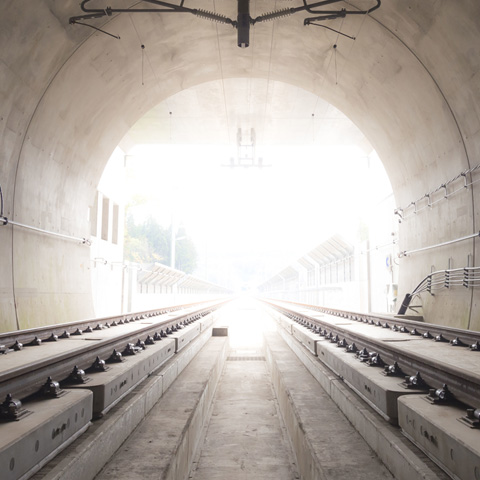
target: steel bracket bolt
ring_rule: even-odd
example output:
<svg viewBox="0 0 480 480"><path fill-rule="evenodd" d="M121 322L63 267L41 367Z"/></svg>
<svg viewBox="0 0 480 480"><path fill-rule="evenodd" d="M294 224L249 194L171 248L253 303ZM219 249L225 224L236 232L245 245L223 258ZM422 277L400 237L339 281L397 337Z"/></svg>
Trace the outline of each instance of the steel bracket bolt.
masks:
<svg viewBox="0 0 480 480"><path fill-rule="evenodd" d="M433 337L433 335L428 331L427 331L423 334L423 338L430 339L434 338Z"/></svg>
<svg viewBox="0 0 480 480"><path fill-rule="evenodd" d="M339 342L339 338L338 335L333 335L332 337L331 335L330 342L333 343L337 343Z"/></svg>
<svg viewBox="0 0 480 480"><path fill-rule="evenodd" d="M155 332L154 336L153 337L154 341L160 341L162 340L162 336L159 332Z"/></svg>
<svg viewBox="0 0 480 480"><path fill-rule="evenodd" d="M140 350L145 350L146 348L146 343L140 339L138 339L137 343L135 345L136 348Z"/></svg>
<svg viewBox="0 0 480 480"><path fill-rule="evenodd" d="M46 382L42 387L40 391L43 396L54 398L58 398L59 397L65 393L60 387L60 386L59 382L55 381L50 377L48 377Z"/></svg>
<svg viewBox="0 0 480 480"><path fill-rule="evenodd" d="M405 386L408 388L425 389L429 388L428 387L426 383L423 379L418 371L415 375L411 376L406 376L405 379Z"/></svg>
<svg viewBox="0 0 480 480"><path fill-rule="evenodd" d="M408 329L404 326L401 326L400 328L400 332L403 333L410 333Z"/></svg>
<svg viewBox="0 0 480 480"><path fill-rule="evenodd" d="M337 342L337 347L344 348L345 348L349 345L348 344L345 338Z"/></svg>
<svg viewBox="0 0 480 480"><path fill-rule="evenodd" d="M386 322L382 324L382 328L389 329L390 327L388 323Z"/></svg>
<svg viewBox="0 0 480 480"><path fill-rule="evenodd" d="M127 355L131 356L137 354L140 349L133 344L128 342L123 352L122 351L122 355Z"/></svg>
<svg viewBox="0 0 480 480"><path fill-rule="evenodd" d="M115 349L114 349L111 355L107 360L107 362L111 363L116 362L116 363L123 362L124 360L122 354Z"/></svg>
<svg viewBox="0 0 480 480"><path fill-rule="evenodd" d="M21 343L17 340L13 346L12 347L13 350L18 351L22 350L23 348L23 344Z"/></svg>
<svg viewBox="0 0 480 480"><path fill-rule="evenodd" d="M99 322L99 325L98 323L94 329L95 331L96 329L96 331L105 329L107 327L105 327L101 324Z"/></svg>
<svg viewBox="0 0 480 480"><path fill-rule="evenodd" d="M94 330L90 327L92 326L88 326L84 331L84 333L92 333L93 331Z"/></svg>
<svg viewBox="0 0 480 480"><path fill-rule="evenodd" d="M72 371L68 377L66 381L66 383L82 384L86 383L87 379L85 375L85 371L81 369L80 369L76 366L75 365Z"/></svg>
<svg viewBox="0 0 480 480"><path fill-rule="evenodd" d="M89 368L88 370L92 372L102 372L107 370L106 363L105 361L101 359L97 356L95 360Z"/></svg>
<svg viewBox="0 0 480 480"><path fill-rule="evenodd" d="M399 329L397 325L395 323L391 328L391 330L397 332Z"/></svg>
<svg viewBox="0 0 480 480"><path fill-rule="evenodd" d="M72 333L72 335L79 336L83 334L83 331L80 329L78 327L75 331L75 332Z"/></svg>
<svg viewBox="0 0 480 480"><path fill-rule="evenodd" d="M58 341L58 336L53 333L52 333L48 339L45 340L49 342L54 342Z"/></svg>
<svg viewBox="0 0 480 480"><path fill-rule="evenodd" d="M326 340L330 340L331 339L333 334L330 332L327 333L326 331L325 335L324 335Z"/></svg>
<svg viewBox="0 0 480 480"><path fill-rule="evenodd" d="M346 352L351 353L356 353L358 350L355 343L352 343L346 347Z"/></svg>
<svg viewBox="0 0 480 480"><path fill-rule="evenodd" d="M59 338L64 339L65 339L70 337L70 333L65 330L59 337Z"/></svg>
<svg viewBox="0 0 480 480"><path fill-rule="evenodd" d="M476 409L470 408L466 410L466 416L465 416L460 419L472 428L480 428L480 409Z"/></svg>
<svg viewBox="0 0 480 480"><path fill-rule="evenodd" d="M167 327L166 330L166 334L168 335L173 333L171 328L169 327Z"/></svg>
<svg viewBox="0 0 480 480"><path fill-rule="evenodd" d="M462 341L458 336L450 341L450 343L452 346L456 346L467 347L468 345Z"/></svg>
<svg viewBox="0 0 480 480"><path fill-rule="evenodd" d="M405 375L404 373L399 366L397 362L395 362L391 365L388 365L384 366L384 374L387 376L391 376L404 377Z"/></svg>
<svg viewBox="0 0 480 480"><path fill-rule="evenodd" d="M439 334L435 336L435 341L438 342L448 342L448 340L444 338L442 334Z"/></svg>
<svg viewBox="0 0 480 480"><path fill-rule="evenodd" d="M151 345L155 344L155 342L154 338L150 335L149 334L145 340L145 345Z"/></svg>
<svg viewBox="0 0 480 480"><path fill-rule="evenodd" d="M368 365L374 367L384 367L385 365L385 363L381 357L380 354L376 353L372 354L371 353L370 357L367 362Z"/></svg>
<svg viewBox="0 0 480 480"><path fill-rule="evenodd" d="M4 402L0 406L0 419L4 421L18 421L21 417L25 415L29 412L22 407L22 403L19 399L14 399L11 394L7 394Z"/></svg>
<svg viewBox="0 0 480 480"><path fill-rule="evenodd" d="M414 328L410 331L410 335L414 336L418 336L421 334L416 330L418 329Z"/></svg>
<svg viewBox="0 0 480 480"><path fill-rule="evenodd" d="M161 337L165 337L163 338L167 337L167 333L162 329L161 328L160 333Z"/></svg>
<svg viewBox="0 0 480 480"><path fill-rule="evenodd" d="M480 351L480 342L478 341L477 340L474 344L470 345L470 349L473 351Z"/></svg>
<svg viewBox="0 0 480 480"><path fill-rule="evenodd" d="M449 391L448 387L445 383L442 388L438 389L429 389L429 393L427 398L431 403L440 404L444 404L449 402L453 400L453 394Z"/></svg>
<svg viewBox="0 0 480 480"><path fill-rule="evenodd" d="M42 341L36 335L33 340L27 344L25 345L28 346L37 346L41 345Z"/></svg>
<svg viewBox="0 0 480 480"><path fill-rule="evenodd" d="M361 362L368 360L369 356L369 353L367 349L365 348L364 348L356 353L356 357L360 359Z"/></svg>

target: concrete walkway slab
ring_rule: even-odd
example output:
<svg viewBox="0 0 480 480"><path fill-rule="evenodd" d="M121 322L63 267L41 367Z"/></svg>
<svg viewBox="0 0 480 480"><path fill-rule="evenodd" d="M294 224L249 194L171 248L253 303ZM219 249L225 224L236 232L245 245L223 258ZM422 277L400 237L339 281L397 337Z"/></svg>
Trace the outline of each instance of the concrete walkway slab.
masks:
<svg viewBox="0 0 480 480"><path fill-rule="evenodd" d="M261 356L261 352L255 352L245 355L231 350L214 401L212 415L201 452L191 476L195 480L239 480L254 479L289 480L299 478L288 441L285 437L269 374L264 360L256 360Z"/></svg>

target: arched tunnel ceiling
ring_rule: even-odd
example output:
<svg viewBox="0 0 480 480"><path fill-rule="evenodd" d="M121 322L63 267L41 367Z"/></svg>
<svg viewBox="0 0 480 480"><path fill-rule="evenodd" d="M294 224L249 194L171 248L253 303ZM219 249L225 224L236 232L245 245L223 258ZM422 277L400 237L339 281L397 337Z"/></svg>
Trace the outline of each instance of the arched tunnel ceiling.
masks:
<svg viewBox="0 0 480 480"><path fill-rule="evenodd" d="M87 135L90 149L94 146L111 150L112 136L119 140L126 130L154 105L180 91L212 80L244 77L277 80L302 88L332 104L346 114L365 134L384 162L401 204L411 199L402 195L402 186L415 180L420 191L431 187L423 178L412 178L413 171L455 155L465 167L469 162L458 126L459 119L445 98L461 96L461 78L444 82L440 71L447 62L458 62L456 50L469 51L470 45L461 45L461 38L446 40L440 27L458 19L458 11L448 6L448 2L435 2L433 9L424 8L424 2L384 2L381 8L370 16L354 16L332 22L328 25L357 38L352 40L330 31L314 27L304 27L301 14L252 27L250 48L238 49L234 29L185 14L125 14L112 18L103 26L103 19L96 24L121 37L119 41L98 32L89 36L62 67L48 89L55 96L71 96L71 85L77 85L75 98L67 98L62 111L79 113L77 120ZM232 18L236 15L236 2L219 2L205 0L195 3L195 7L216 11ZM259 0L251 2L252 16L297 2L277 2ZM432 171L431 182L437 184L458 172L455 162L444 163L449 172ZM64 26L68 36L90 35L90 30L78 25ZM446 133L438 145L425 144L425 137L434 137L438 128ZM354 5L361 7L370 4L371 0L358 0ZM439 42L443 49L433 48L426 42ZM88 128L94 128L97 135L91 136ZM474 24L458 26L478 29ZM68 13L79 13L72 6ZM407 135L410 145L404 144Z"/></svg>
<svg viewBox="0 0 480 480"><path fill-rule="evenodd" d="M122 142L127 150L130 144L218 144L236 147L238 128L248 137L251 129L255 132L256 145L264 146L277 145L311 145L335 147L350 146L358 146L366 155L372 151L371 145L359 129L344 115L334 107L313 94L298 87L281 82L255 78L233 78L212 81L181 91L154 107L135 123Z"/></svg>
<svg viewBox="0 0 480 480"><path fill-rule="evenodd" d="M91 230L86 212L92 204L98 181L111 152L133 125L151 109L168 98L194 86L233 79L259 79L291 85L329 103L350 118L377 151L386 168L399 206L404 206L480 162L480 2L476 0L383 0L381 8L370 14L333 21L328 25L357 39L353 40L324 29L304 26L301 14L254 26L248 49L238 49L234 29L185 14L140 15L124 14L94 21L95 25L122 37L118 40L80 25L68 25L69 18L80 13L77 1L36 0L8 0L2 3L0 21L0 120L1 150L0 177L4 186L5 215L19 222L82 237ZM84 317L90 308L88 249L38 240L20 229L0 228L2 259L0 282L0 306L5 318L34 316L40 309L46 317L51 309L58 307ZM415 249L478 232L479 197L473 187L403 224L400 233L401 249ZM418 257L402 260L402 276L399 296L434 268L470 264L479 256L474 240L443 250L430 251ZM449 323L449 311L460 318L458 325L469 324L469 318L478 318L474 292L466 291L443 303L435 298L435 310ZM252 16L280 8L299 5L301 0L250 0ZM194 6L235 18L236 1L198 0ZM365 8L371 0L344 1L350 8ZM137 2L118 0L127 9ZM109 2L98 1L98 5L107 6Z"/></svg>

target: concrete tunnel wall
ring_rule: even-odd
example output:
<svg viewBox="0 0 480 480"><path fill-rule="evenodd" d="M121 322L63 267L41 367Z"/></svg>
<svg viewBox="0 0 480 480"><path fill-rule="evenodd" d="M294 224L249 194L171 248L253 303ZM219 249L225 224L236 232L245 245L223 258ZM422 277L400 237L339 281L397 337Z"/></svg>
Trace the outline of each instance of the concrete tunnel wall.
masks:
<svg viewBox="0 0 480 480"><path fill-rule="evenodd" d="M356 35L356 41L337 37L337 69L332 67L334 37L322 28L304 27L302 14L252 27L250 48L239 50L232 27L217 25L185 14L123 15L109 19L104 28L121 35L121 41L68 22L69 17L81 13L76 1L8 0L2 3L0 21L0 182L4 198L4 215L14 221L81 238L89 236L88 208L93 205L96 187L108 157L131 126L154 105L185 88L220 78L256 77L286 82L307 89L339 108L362 130L377 151L391 180L397 205L403 208L480 161L480 3L476 0L387 0L369 17L355 16L345 19L342 29ZM74 320L93 316L88 246L9 225L0 227L0 331ZM400 251L418 249L478 232L479 187L475 184L403 221L400 227ZM400 258L400 299L433 270L476 265L478 242L474 239ZM480 330L479 294L475 289L456 288L422 299L426 321ZM277 8L270 1L251 1L252 16ZM235 18L236 1L216 3L219 12ZM147 65L142 86L141 43L146 45ZM198 1L194 4L212 11L211 1Z"/></svg>

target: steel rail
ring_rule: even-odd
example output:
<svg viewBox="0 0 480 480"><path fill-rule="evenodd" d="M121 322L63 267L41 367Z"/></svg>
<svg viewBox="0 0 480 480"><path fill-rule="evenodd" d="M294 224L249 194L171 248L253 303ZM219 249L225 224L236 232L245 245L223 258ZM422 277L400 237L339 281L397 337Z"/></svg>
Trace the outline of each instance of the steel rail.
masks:
<svg viewBox="0 0 480 480"><path fill-rule="evenodd" d="M25 346L36 338L47 342L52 335L57 335L60 340L65 331L71 335L78 329L84 331L90 328L94 329L99 325L110 325L114 322L119 323L131 322L151 317L165 314L184 309L207 304L213 301L206 301L188 304L178 305L118 315L61 323L28 329L21 330L3 333L0 333L0 344L8 348L12 348L17 341Z"/></svg>
<svg viewBox="0 0 480 480"><path fill-rule="evenodd" d="M48 377L59 382L67 378L75 367L86 370L91 366L97 357L103 360L108 359L114 350L122 352L128 343L133 343L140 339L173 325L181 324L185 325L189 322L196 320L210 313L225 304L229 300L222 300L216 303L211 302L193 311L185 312L179 312L179 316L167 318L151 324L143 326L138 325L137 329L94 342L85 342L84 346L75 350L51 356L43 360L6 371L0 373L0 401L10 394L16 398L22 399L38 392L46 382ZM8 355L21 355L22 351L9 353ZM139 316L151 319L153 315L148 317L144 314ZM126 316L110 317L119 319ZM33 346L23 348L42 348ZM80 323L76 322L75 327Z"/></svg>
<svg viewBox="0 0 480 480"><path fill-rule="evenodd" d="M393 315L369 314L330 308L287 301L280 301L271 299L272 302L279 302L304 308L320 312L326 314L359 322L374 326L382 326L386 324L391 328L395 326L400 328L403 327L407 329L409 333L415 329L419 336L429 333L433 338L440 334L446 343L458 339L467 345L471 345L480 342L480 332L462 329L435 324L428 323L421 321L405 318L401 318L395 314Z"/></svg>
<svg viewBox="0 0 480 480"><path fill-rule="evenodd" d="M406 352L394 344L372 338L368 333L363 334L356 332L352 332L340 325L334 325L289 307L271 301L261 300L266 304L312 330L313 326L322 327L332 336L338 335L342 341L344 338L349 345L354 343L359 350L366 348L368 352L379 354L387 365L397 363L404 375L399 376L399 380L407 376L413 376L418 372L429 387L437 389L446 384L456 400L473 408L478 408L480 403L480 375L475 375L466 370L460 369L446 363L431 359L420 353ZM441 326L440 331L458 331L458 329L446 329ZM354 321L356 314L352 314L351 318L346 315L344 317ZM447 348L463 348L451 346L445 342ZM374 318L385 318L378 315ZM430 324L429 327L438 327ZM471 354L476 355L477 351ZM373 318L371 314L367 316ZM412 322L416 324L422 322Z"/></svg>

